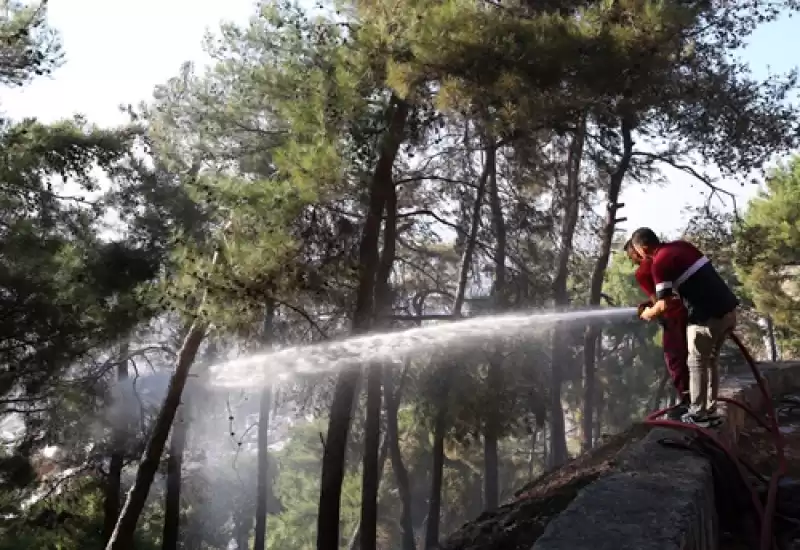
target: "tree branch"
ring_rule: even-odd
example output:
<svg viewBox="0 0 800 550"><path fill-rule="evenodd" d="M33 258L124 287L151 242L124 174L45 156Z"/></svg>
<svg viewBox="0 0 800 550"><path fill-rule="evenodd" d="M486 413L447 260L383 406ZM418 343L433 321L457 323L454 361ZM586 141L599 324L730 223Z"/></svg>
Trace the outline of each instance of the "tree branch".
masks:
<svg viewBox="0 0 800 550"><path fill-rule="evenodd" d="M400 219L416 216L428 216L434 218L434 220L455 230L460 233L463 233L463 229L457 224L446 220L436 213L428 209L420 209L422 210L417 210L402 212L398 213L396 217Z"/></svg>
<svg viewBox="0 0 800 550"><path fill-rule="evenodd" d="M631 154L635 157L643 157L653 161L664 163L676 169L692 176L704 184L712 191L706 203L706 208L715 195L724 195L732 199L734 211L738 217L738 208L735 195L731 192L721 188L715 184L711 178L702 174L692 167L688 165L678 162L663 155L641 151L638 151Z"/></svg>
<svg viewBox="0 0 800 550"><path fill-rule="evenodd" d="M296 313L302 317L308 322L310 326L318 332L323 339L329 339L327 332L320 327L318 323L303 309L299 307L277 299L273 298L276 304L283 306L291 310Z"/></svg>

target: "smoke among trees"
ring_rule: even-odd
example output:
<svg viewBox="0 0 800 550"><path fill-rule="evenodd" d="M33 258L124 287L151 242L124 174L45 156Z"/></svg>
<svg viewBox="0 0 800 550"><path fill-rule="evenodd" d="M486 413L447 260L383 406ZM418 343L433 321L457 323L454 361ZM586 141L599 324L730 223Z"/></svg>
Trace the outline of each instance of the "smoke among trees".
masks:
<svg viewBox="0 0 800 550"><path fill-rule="evenodd" d="M620 253L623 189L661 183L665 167L689 173L709 192L709 206L693 211L684 236L705 250L746 306L741 333L763 358L796 358L800 337L797 288L800 162L788 156L797 149L798 112L790 102L798 84L795 73L759 80L733 56L755 29L796 8L795 2L532 2L357 0L316 7L281 1L259 3L246 25L223 24L206 44L212 63L202 70L187 64L145 103L127 108L130 123L103 129L79 117L51 124L2 118L0 141L0 412L5 444L0 452L0 548L215 549L432 550L463 524L507 501L531 479L604 442L670 398L657 326L640 323L557 325L541 333L492 339L466 353L451 349L350 364L340 370L274 380L242 391L216 387L209 374L210 365L272 349L513 311L634 304L642 300L631 263ZM48 26L46 7L9 3L0 22L0 86L22 86L51 73L63 60L58 34ZM765 192L736 213L715 207L731 185L767 169ZM713 167L723 179L711 179L694 167Z"/></svg>

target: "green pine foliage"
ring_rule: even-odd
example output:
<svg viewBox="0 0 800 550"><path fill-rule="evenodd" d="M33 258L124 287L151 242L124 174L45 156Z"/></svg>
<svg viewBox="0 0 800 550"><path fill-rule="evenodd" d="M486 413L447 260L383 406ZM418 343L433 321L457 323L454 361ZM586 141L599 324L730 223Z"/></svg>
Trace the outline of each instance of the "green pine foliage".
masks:
<svg viewBox="0 0 800 550"><path fill-rule="evenodd" d="M0 118L0 416L12 434L0 452L0 548L101 549L117 515L110 503L129 487L159 410L160 396L194 320L206 329L177 415L187 436L177 477L172 448L162 460L136 529L135 548L213 550L254 544L258 490L267 499L266 547L274 550L315 549L326 427L332 413L335 373L322 369L292 377L267 376L275 391L268 452L255 438L263 413L251 407L257 387L238 392L213 387L209 365L266 348L300 346L348 336L358 315L382 330L412 328L452 317L463 261L468 269L462 313L473 317L546 308L563 301L555 281L567 281L567 303L576 308L588 303L611 181L647 186L663 179L663 165L691 173L697 163L712 165L730 179L747 179L776 153L795 150L800 116L787 100L797 87L794 73L759 81L732 55L758 26L796 8L793 2L644 2L635 0L563 2L444 0L353 0L321 5L280 0L260 2L247 24L224 24L204 41L211 63L202 69L187 64L141 105L128 107L130 126L103 129L78 116L55 123ZM669 397L658 326L632 320L602 327L595 363L593 407L585 393L584 326L577 322L556 339L551 327L470 347L430 350L384 364L379 423L383 459L377 501L376 549L399 550L424 546L436 457L443 461L439 539L484 512L486 478L495 479L500 503L548 468L555 428L577 454L583 418L595 419L594 442L624 430ZM798 300L800 161L795 159L769 173L765 191L738 217L709 209L696 210L684 235L707 253L744 304L742 335L762 354L765 315L772 319L784 358L800 352ZM0 86L23 86L64 62L57 33L47 25L46 7L9 3L0 24ZM362 384L355 387L342 477L338 548L349 546L362 518L363 464L370 427ZM644 299L627 258L615 253L605 271L602 291L615 305L632 306ZM167 478L182 487L177 512L165 506ZM165 548L164 524L180 525L177 547ZM258 489L258 456L268 458L267 484ZM77 470L54 488L54 473ZM443 456L437 457L436 433L444 434ZM360 264L377 253L375 273Z"/></svg>
<svg viewBox="0 0 800 550"><path fill-rule="evenodd" d="M800 297L797 284L800 259L797 246L800 241L800 208L797 201L800 196L800 162L795 158L777 168L767 177L765 189L749 205L737 236L736 258L738 270L744 285L759 311L773 316L778 329L782 347L790 354L797 352L800 341L800 316L798 308Z"/></svg>

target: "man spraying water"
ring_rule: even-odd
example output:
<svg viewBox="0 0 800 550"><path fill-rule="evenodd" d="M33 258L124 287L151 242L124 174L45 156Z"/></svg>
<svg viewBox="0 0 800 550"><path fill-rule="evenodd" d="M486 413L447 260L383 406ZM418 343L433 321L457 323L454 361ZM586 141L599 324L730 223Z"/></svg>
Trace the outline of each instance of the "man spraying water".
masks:
<svg viewBox="0 0 800 550"><path fill-rule="evenodd" d="M670 302L678 297L686 308L688 317L687 331L690 402L688 412L683 416L682 421L707 426L717 421L716 405L719 382L719 370L718 357L723 343L736 326L736 311L739 301L705 255L693 245L685 241L662 242L650 228L638 228L631 237L632 248L642 257L651 261L651 273L655 287L655 303L640 313L640 318L646 321L662 318L670 308Z"/></svg>
<svg viewBox="0 0 800 550"><path fill-rule="evenodd" d="M660 320L663 330L662 337L662 344L666 366L669 374L679 398L679 405L669 412L670 419L680 420L684 414L688 412L689 400L689 372L687 362L688 355L687 338L687 310L678 300L671 300L666 310ZM631 261L638 266L635 275L637 282L649 300L648 307L656 302L656 288L651 271L652 260L639 255L634 248L630 239L625 243L624 250Z"/></svg>

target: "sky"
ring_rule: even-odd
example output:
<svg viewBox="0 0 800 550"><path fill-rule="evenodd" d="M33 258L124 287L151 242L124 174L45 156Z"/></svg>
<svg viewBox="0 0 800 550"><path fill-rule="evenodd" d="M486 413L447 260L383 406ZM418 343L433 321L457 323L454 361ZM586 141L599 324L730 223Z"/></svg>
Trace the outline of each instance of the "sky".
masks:
<svg viewBox="0 0 800 550"><path fill-rule="evenodd" d="M52 77L40 79L21 89L0 91L0 108L9 118L35 117L47 122L79 114L102 126L124 123L126 119L117 109L120 104L135 104L149 99L155 86L178 74L180 66L186 61L205 63L202 41L205 32L217 28L221 20L244 23L254 12L254 2L249 0L51 0L49 4L49 22L61 33L66 54L66 63ZM665 172L670 181L663 188L624 186L621 201L626 204L619 215L629 218L620 228L629 231L644 225L666 234L677 234L685 225L684 206L705 204L704 186L691 177L673 170ZM798 57L790 53L800 51L800 19L786 17L756 31L742 56L750 65L756 76L763 77L772 72L784 72L796 66ZM738 204L742 206L757 193L757 186L749 184L743 188L736 182L723 182L721 186L736 194Z"/></svg>

